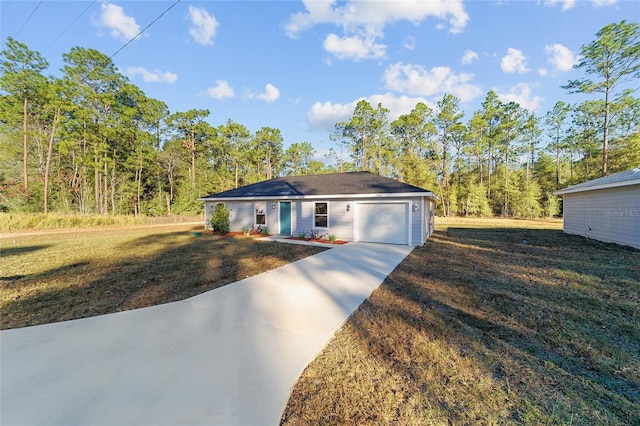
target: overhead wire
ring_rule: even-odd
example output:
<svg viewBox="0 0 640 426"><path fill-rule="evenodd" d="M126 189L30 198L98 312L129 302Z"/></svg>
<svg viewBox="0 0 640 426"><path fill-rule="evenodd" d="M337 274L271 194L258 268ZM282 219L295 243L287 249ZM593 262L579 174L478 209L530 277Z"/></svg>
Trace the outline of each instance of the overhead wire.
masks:
<svg viewBox="0 0 640 426"><path fill-rule="evenodd" d="M43 50L42 53L47 52L45 51L74 24L89 8L95 4L97 0L92 0L90 4L83 9L63 30L53 39L51 41Z"/></svg>
<svg viewBox="0 0 640 426"><path fill-rule="evenodd" d="M5 3L4 6L0 12L0 16L3 16L7 9L11 3L11 0L8 0L3 3Z"/></svg>
<svg viewBox="0 0 640 426"><path fill-rule="evenodd" d="M144 28L137 34L128 41L107 59L111 59L117 54L125 48L132 42L148 29L150 27L167 13L181 1L182 0L177 0L160 15L156 18Z"/></svg>
<svg viewBox="0 0 640 426"><path fill-rule="evenodd" d="M177 0L172 4L157 17L122 46L107 58L110 60L121 51L141 35L154 24L178 4L182 0ZM93 0L90 4L81 11L44 49L43 52L47 50L53 43L77 21L97 0ZM16 38L18 35L26 25L37 10L45 0L41 0L15 35ZM101 65L97 65L90 71L93 72Z"/></svg>
<svg viewBox="0 0 640 426"><path fill-rule="evenodd" d="M35 13L42 4L44 1L45 0L41 0L38 4L34 9L26 20L14 36L16 39L22 30L31 19Z"/></svg>

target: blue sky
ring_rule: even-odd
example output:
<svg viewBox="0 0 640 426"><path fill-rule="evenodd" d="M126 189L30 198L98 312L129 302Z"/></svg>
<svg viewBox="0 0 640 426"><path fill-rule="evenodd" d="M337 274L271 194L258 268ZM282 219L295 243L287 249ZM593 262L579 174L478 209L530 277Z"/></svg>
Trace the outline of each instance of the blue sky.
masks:
<svg viewBox="0 0 640 426"><path fill-rule="evenodd" d="M514 101L542 115L559 100L575 103L583 98L567 94L559 86L584 75L572 68L582 45L591 42L603 25L624 20L640 22L640 2L615 0L463 1L452 0L360 1L181 1L135 40L113 57L114 64L149 96L164 101L173 113L194 108L211 110L210 123L216 127L229 119L245 125L252 133L264 126L280 128L287 146L294 142L311 141L320 157L332 147L329 137L336 122L349 119L358 100L365 99L375 106L379 102L391 110L390 119L409 112L420 100L433 107L445 92L458 96L467 120L492 88L504 102ZM4 0L0 3L2 48L8 35L42 53L51 65L48 74L59 76L63 54L75 46L96 49L109 56L168 9L175 1L42 1Z"/></svg>

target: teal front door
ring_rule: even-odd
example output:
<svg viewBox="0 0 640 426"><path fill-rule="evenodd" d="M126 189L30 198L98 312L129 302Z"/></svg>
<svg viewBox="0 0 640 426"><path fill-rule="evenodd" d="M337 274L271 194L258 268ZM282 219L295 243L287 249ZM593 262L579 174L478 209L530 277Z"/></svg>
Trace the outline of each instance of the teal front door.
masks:
<svg viewBox="0 0 640 426"><path fill-rule="evenodd" d="M280 232L278 233L285 235L291 235L291 202L279 202Z"/></svg>

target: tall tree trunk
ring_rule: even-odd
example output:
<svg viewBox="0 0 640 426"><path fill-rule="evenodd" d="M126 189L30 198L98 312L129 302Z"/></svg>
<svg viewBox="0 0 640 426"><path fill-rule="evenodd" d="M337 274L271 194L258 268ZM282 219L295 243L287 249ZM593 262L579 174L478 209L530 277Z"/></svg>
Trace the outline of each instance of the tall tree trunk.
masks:
<svg viewBox="0 0 640 426"><path fill-rule="evenodd" d="M101 164L100 163L100 158L97 152L97 147L95 147L94 162L94 175L95 205L95 209L96 213L101 213L101 187L100 168Z"/></svg>
<svg viewBox="0 0 640 426"><path fill-rule="evenodd" d="M29 190L28 179L28 168L27 164L28 154L28 149L27 126L27 110L28 100L25 92L23 100L23 121L22 125L23 141L23 184L25 192L27 195Z"/></svg>
<svg viewBox="0 0 640 426"><path fill-rule="evenodd" d="M141 179L143 168L143 163L142 158L141 156L138 170L136 171L137 185L137 197L136 210L137 214L140 214L141 194Z"/></svg>
<svg viewBox="0 0 640 426"><path fill-rule="evenodd" d="M235 162L235 188L238 188L239 180L239 165L237 159Z"/></svg>
<svg viewBox="0 0 640 426"><path fill-rule="evenodd" d="M266 168L267 168L266 172L266 176L267 180L268 180L272 179L272 172L271 157L271 153L269 152L267 153L266 162Z"/></svg>
<svg viewBox="0 0 640 426"><path fill-rule="evenodd" d="M487 168L488 172L488 187L487 196L488 200L491 200L491 167L492 149L492 145L490 142L488 152L488 164Z"/></svg>
<svg viewBox="0 0 640 426"><path fill-rule="evenodd" d="M605 115L603 143L602 171L602 175L603 177L607 175L608 155L608 142L610 114L609 97L609 90L608 87L605 91Z"/></svg>
<svg viewBox="0 0 640 426"><path fill-rule="evenodd" d="M54 139L56 130L56 126L58 121L59 115L59 108L56 108L54 114L52 129L49 140L48 148L47 152L45 165L44 178L43 211L45 215L48 214L48 192L49 180L50 166Z"/></svg>
<svg viewBox="0 0 640 426"><path fill-rule="evenodd" d="M103 189L102 200L103 204L102 211L105 214L109 213L108 212L108 196L107 198L108 190L108 167L106 153L103 158L103 166L104 170L103 183Z"/></svg>
<svg viewBox="0 0 640 426"><path fill-rule="evenodd" d="M116 215L116 201L115 197L117 180L116 179L116 162L117 164L115 153L115 149L114 152L114 159L112 164L111 173L110 191L111 199L111 208L112 214Z"/></svg>
<svg viewBox="0 0 640 426"><path fill-rule="evenodd" d="M506 217L509 215L509 202L508 180L509 152L509 144L507 143L505 151L505 174L504 193L504 197L503 216Z"/></svg>

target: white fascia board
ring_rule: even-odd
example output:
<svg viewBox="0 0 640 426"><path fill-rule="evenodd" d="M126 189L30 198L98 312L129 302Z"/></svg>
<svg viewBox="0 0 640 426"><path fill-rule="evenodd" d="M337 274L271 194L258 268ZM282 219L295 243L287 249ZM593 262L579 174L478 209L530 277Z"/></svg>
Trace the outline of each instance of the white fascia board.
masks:
<svg viewBox="0 0 640 426"><path fill-rule="evenodd" d="M203 197L196 199L199 201L242 201L265 200L297 200L338 199L353 199L378 198L384 199L389 198L425 197L434 199L438 198L434 193L425 191L425 192L390 193L360 194L341 194L311 195L307 196L301 195L288 195L266 196L232 197L213 197L211 198Z"/></svg>
<svg viewBox="0 0 640 426"><path fill-rule="evenodd" d="M614 188L619 187L634 185L640 185L640 179L634 179L630 180L597 185L578 188L571 188L571 187L556 191L552 194L557 195L562 195L581 192Z"/></svg>

